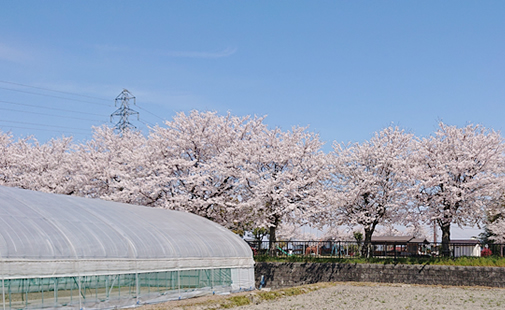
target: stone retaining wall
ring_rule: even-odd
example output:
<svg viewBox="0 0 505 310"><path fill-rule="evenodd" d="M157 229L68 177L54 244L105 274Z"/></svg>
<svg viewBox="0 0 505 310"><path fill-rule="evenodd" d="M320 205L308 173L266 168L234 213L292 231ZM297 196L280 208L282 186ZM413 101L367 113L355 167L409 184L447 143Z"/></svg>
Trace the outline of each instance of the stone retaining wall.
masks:
<svg viewBox="0 0 505 310"><path fill-rule="evenodd" d="M415 265L353 264L329 263L272 263L256 262L255 269L256 286L259 287L261 276L265 277L265 287L276 288L287 287L320 282L337 282L342 281L396 283L459 286L476 286L505 287L505 268L493 267L451 266L427 265Z"/></svg>

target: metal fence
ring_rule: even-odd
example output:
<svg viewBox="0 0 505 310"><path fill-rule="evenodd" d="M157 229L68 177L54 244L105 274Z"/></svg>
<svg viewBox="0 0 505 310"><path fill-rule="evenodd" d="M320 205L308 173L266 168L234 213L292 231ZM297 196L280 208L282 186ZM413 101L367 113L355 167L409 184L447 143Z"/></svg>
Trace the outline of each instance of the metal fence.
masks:
<svg viewBox="0 0 505 310"><path fill-rule="evenodd" d="M349 258L360 257L362 252L363 242L349 241L276 241L271 248L269 241L247 241L253 251L253 255L266 255L279 257L298 256L307 256L328 257ZM388 242L372 242L370 249L370 256L377 257L391 258L402 257L434 257L442 255L442 248L441 243ZM464 256L477 257L491 255L504 256L505 252L505 244L495 244L483 245L474 242L470 243L465 243L451 242L449 247L451 257L460 257Z"/></svg>

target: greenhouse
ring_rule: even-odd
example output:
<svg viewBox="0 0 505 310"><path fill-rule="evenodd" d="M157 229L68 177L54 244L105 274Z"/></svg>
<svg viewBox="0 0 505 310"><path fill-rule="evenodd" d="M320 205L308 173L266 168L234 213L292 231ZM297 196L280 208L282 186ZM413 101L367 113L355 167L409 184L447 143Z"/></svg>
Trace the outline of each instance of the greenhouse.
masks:
<svg viewBox="0 0 505 310"><path fill-rule="evenodd" d="M0 186L0 265L3 309L30 309L53 308L100 309L124 307L203 295L254 289L254 263L250 247L239 237L220 225L193 214L93 199L37 192Z"/></svg>

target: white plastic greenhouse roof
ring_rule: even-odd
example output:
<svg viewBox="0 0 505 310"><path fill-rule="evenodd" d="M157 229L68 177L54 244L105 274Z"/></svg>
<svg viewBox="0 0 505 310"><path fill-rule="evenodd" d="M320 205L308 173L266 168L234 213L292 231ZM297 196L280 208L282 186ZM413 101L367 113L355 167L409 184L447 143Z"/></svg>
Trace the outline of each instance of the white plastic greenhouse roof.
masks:
<svg viewBox="0 0 505 310"><path fill-rule="evenodd" d="M236 235L219 225L201 217L187 213L132 205L94 199L44 193L0 186L0 259L56 260L81 259L125 259L132 260L158 259L179 261L188 258L247 258L247 262L252 262L252 252L248 245Z"/></svg>

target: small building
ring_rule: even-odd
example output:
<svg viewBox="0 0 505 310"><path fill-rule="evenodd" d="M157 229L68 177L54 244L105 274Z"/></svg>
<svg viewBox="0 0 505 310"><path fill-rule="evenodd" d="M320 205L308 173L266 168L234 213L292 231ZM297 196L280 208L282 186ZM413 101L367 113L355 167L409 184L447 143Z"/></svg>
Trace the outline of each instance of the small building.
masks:
<svg viewBox="0 0 505 310"><path fill-rule="evenodd" d="M416 238L413 236L372 236L372 244L374 248L374 256L410 256L427 255L426 250L426 245L430 243L424 238Z"/></svg>
<svg viewBox="0 0 505 310"><path fill-rule="evenodd" d="M454 257L468 256L475 257L481 257L481 250L480 241L475 239L461 239L459 240L450 240L450 247L451 255Z"/></svg>

